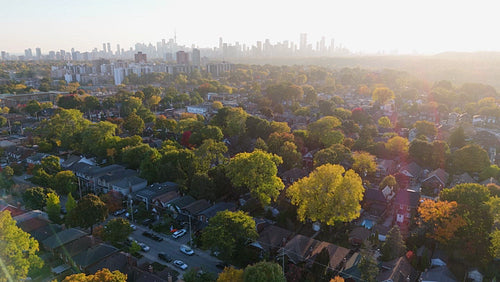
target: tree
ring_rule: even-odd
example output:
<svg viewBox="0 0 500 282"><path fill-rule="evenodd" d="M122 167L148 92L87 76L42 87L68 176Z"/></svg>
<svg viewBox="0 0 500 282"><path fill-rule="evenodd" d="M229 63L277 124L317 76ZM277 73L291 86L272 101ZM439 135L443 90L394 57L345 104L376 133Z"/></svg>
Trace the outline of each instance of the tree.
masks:
<svg viewBox="0 0 500 282"><path fill-rule="evenodd" d="M340 131L334 130L342 125L338 118L331 116L326 116L308 125L308 129L310 137L311 138L320 142L324 146L328 147L334 144L339 144L343 142L344 136Z"/></svg>
<svg viewBox="0 0 500 282"><path fill-rule="evenodd" d="M328 163L331 164L339 164L343 161L351 161L351 153L350 149L345 146L341 144L335 144L327 148L319 151L314 154L314 168Z"/></svg>
<svg viewBox="0 0 500 282"><path fill-rule="evenodd" d="M252 196L257 198L263 206L270 204L271 201L277 198L284 185L279 177L277 177L277 166L282 163L281 157L260 150L256 150L251 153L240 153L230 160L230 161L226 168L227 172L227 176L231 179L232 184L238 187L247 187L252 195Z"/></svg>
<svg viewBox="0 0 500 282"><path fill-rule="evenodd" d="M60 158L56 156L51 155L46 157L41 160L41 168L46 172L51 175L54 175L61 171L60 160Z"/></svg>
<svg viewBox="0 0 500 282"><path fill-rule="evenodd" d="M142 118L138 116L135 112L132 112L125 120L124 125L123 125L126 130L128 130L131 135L141 135L144 129L144 122Z"/></svg>
<svg viewBox="0 0 500 282"><path fill-rule="evenodd" d="M490 178L499 179L500 175L500 168L496 165L493 164L485 168L480 172L479 177L480 181L482 181Z"/></svg>
<svg viewBox="0 0 500 282"><path fill-rule="evenodd" d="M258 282L262 281L273 282L285 282L286 280L284 276L283 270L279 264L272 262L267 262L263 261L246 267L244 273L244 282Z"/></svg>
<svg viewBox="0 0 500 282"><path fill-rule="evenodd" d="M394 225L391 229L386 236L386 241L383 243L381 251L383 260L388 261L399 257L403 255L406 251L406 247L401 234L398 226Z"/></svg>
<svg viewBox="0 0 500 282"><path fill-rule="evenodd" d="M90 125L82 132L81 143L81 149L85 152L95 155L102 158L105 157L106 150L112 146L110 144L114 137L117 129L117 125L107 121L102 121L98 123L94 123Z"/></svg>
<svg viewBox="0 0 500 282"><path fill-rule="evenodd" d="M47 213L49 217L49 219L55 223L59 223L60 221L60 215L61 209L60 200L58 195L54 193L48 193L47 196Z"/></svg>
<svg viewBox="0 0 500 282"><path fill-rule="evenodd" d="M110 242L114 244L125 241L125 240L133 231L133 230L128 221L122 218L114 218L109 221L105 226L103 232L103 239Z"/></svg>
<svg viewBox="0 0 500 282"><path fill-rule="evenodd" d="M41 110L41 106L39 102L35 100L30 100L32 101L29 101L24 110L32 116L34 116Z"/></svg>
<svg viewBox="0 0 500 282"><path fill-rule="evenodd" d="M491 233L491 244L490 251L493 257L496 258L500 258L500 230L496 230Z"/></svg>
<svg viewBox="0 0 500 282"><path fill-rule="evenodd" d="M68 110L60 109L57 113L48 120L42 121L39 128L37 130L41 135L44 138L52 141L59 146L65 148L79 148L81 141L81 137L80 135L83 131L91 122L83 118L83 115L80 111L72 109Z"/></svg>
<svg viewBox="0 0 500 282"><path fill-rule="evenodd" d="M459 127L452 131L449 137L448 142L450 147L455 148L461 148L466 145L466 143L465 138L466 138L463 127L459 126Z"/></svg>
<svg viewBox="0 0 500 282"><path fill-rule="evenodd" d="M74 94L71 94L67 95L62 95L58 97L57 104L58 106L65 109L77 109L81 108L82 102L83 102L79 95Z"/></svg>
<svg viewBox="0 0 500 282"><path fill-rule="evenodd" d="M66 202L65 206L66 210L68 213L74 209L76 207L77 203L72 195L72 193L68 193L67 201Z"/></svg>
<svg viewBox="0 0 500 282"><path fill-rule="evenodd" d="M26 279L29 271L41 268L43 265L43 260L38 257L36 253L39 251L39 246L38 241L33 238L30 234L23 231L23 230L16 226L16 222L11 216L10 211L0 211L0 255L2 267L0 267L0 281L21 281Z"/></svg>
<svg viewBox="0 0 500 282"><path fill-rule="evenodd" d="M359 151L353 153L353 158L354 162L352 168L358 173L364 176L365 177L375 172L377 167L375 160L375 156L372 155L366 152Z"/></svg>
<svg viewBox="0 0 500 282"><path fill-rule="evenodd" d="M207 139L203 141L201 146L194 151L195 155L199 161L199 169L205 172L209 170L213 166L226 162L226 157L223 155L227 153L227 147L224 142L217 142L212 139Z"/></svg>
<svg viewBox="0 0 500 282"><path fill-rule="evenodd" d="M216 274L211 272L203 271L203 267L199 270L193 268L188 269L183 275L183 281L188 282L215 282L217 278Z"/></svg>
<svg viewBox="0 0 500 282"><path fill-rule="evenodd" d="M386 186L390 186L389 187L394 190L393 191L397 189L398 185L396 179L393 175L389 175L385 177L384 178L380 183L379 186L380 189L384 189Z"/></svg>
<svg viewBox="0 0 500 282"><path fill-rule="evenodd" d="M287 191L287 196L291 198L292 204L298 207L297 214L300 221L304 221L309 219L322 222L328 225L334 225L336 221L348 222L359 217L359 214L361 209L360 202L363 198L364 189L361 179L358 174L351 170L345 171L343 167L338 165L325 164L317 168L308 176L292 184Z"/></svg>
<svg viewBox="0 0 500 282"><path fill-rule="evenodd" d="M61 282L127 282L127 275L120 272L120 271L116 270L112 272L108 268L104 268L93 274L87 275L83 273L73 274L66 277Z"/></svg>
<svg viewBox="0 0 500 282"><path fill-rule="evenodd" d="M220 256L225 260L233 258L249 241L255 240L258 236L255 226L255 222L252 217L242 211L231 212L226 210L217 213L214 217L210 219L208 225L204 230L202 237L202 241L204 246L212 250L220 252Z"/></svg>
<svg viewBox="0 0 500 282"><path fill-rule="evenodd" d="M53 183L53 187L58 194L62 195L66 195L75 191L77 187L77 179L73 172L69 170L65 171L61 171L56 174L52 179Z"/></svg>
<svg viewBox="0 0 500 282"><path fill-rule="evenodd" d="M439 201L435 202L431 200L426 200L417 208L422 221L421 225L423 225L428 231L426 235L444 245L448 245L455 235L456 231L461 227L465 226L466 222L461 216L456 213L457 206L457 202L453 201L450 202L446 201Z"/></svg>
<svg viewBox="0 0 500 282"><path fill-rule="evenodd" d="M217 282L244 282L244 270L242 269L236 269L232 267L226 267L219 275L217 279Z"/></svg>
<svg viewBox="0 0 500 282"><path fill-rule="evenodd" d="M481 172L490 165L490 161L487 152L479 146L475 144L470 144L472 145L467 145L455 151L451 157L451 162L450 166L453 171L457 174L465 172L471 174L475 172Z"/></svg>
<svg viewBox="0 0 500 282"><path fill-rule="evenodd" d="M33 187L35 188L30 188L25 191L22 196L23 201L27 209L41 210L45 207L47 199L47 195L45 190L41 187Z"/></svg>
<svg viewBox="0 0 500 282"><path fill-rule="evenodd" d="M361 250L361 258L358 267L361 273L361 277L362 281L364 281L373 282L377 280L375 279L379 272L378 264L372 253L365 249Z"/></svg>
<svg viewBox="0 0 500 282"><path fill-rule="evenodd" d="M377 122L379 126L379 127L384 128L392 128L392 124L390 120L387 116L382 116L384 117L379 118Z"/></svg>
<svg viewBox="0 0 500 282"><path fill-rule="evenodd" d="M93 194L87 194L78 202L76 207L68 214L69 224L79 226L83 228L90 228L90 235L93 231L93 225L105 220L108 214L108 210L104 202L102 202L100 198Z"/></svg>
<svg viewBox="0 0 500 282"><path fill-rule="evenodd" d="M123 148L122 153L122 161L126 163L130 169L137 169L139 168L144 156L148 155L153 149L152 147L147 144L141 144L137 146L127 147Z"/></svg>
<svg viewBox="0 0 500 282"><path fill-rule="evenodd" d="M409 143L408 139L405 138L400 136L396 136L389 139L385 145L385 147L390 154L394 157L399 156L403 160L407 158L408 154L409 147Z"/></svg>
<svg viewBox="0 0 500 282"><path fill-rule="evenodd" d="M388 100L394 99L394 92L388 88L386 87L378 87L376 88L375 88L372 94L372 100L381 104L385 104Z"/></svg>
<svg viewBox="0 0 500 282"><path fill-rule="evenodd" d="M83 110L86 111L94 111L99 110L101 106L99 101L97 97L93 96L86 96L83 101Z"/></svg>
<svg viewBox="0 0 500 282"><path fill-rule="evenodd" d="M425 121L417 121L414 125L417 131L417 136L420 135L424 135L430 137L434 137L437 133L437 129L434 123L427 121L423 120Z"/></svg>

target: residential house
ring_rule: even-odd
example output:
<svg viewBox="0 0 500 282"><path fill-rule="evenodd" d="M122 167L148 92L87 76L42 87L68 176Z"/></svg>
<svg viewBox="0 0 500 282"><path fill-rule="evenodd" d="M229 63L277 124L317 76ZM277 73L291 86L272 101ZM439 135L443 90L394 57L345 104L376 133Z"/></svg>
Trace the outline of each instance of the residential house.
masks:
<svg viewBox="0 0 500 282"><path fill-rule="evenodd" d="M350 252L348 249L329 243L316 240L303 235L298 234L285 244L286 245L278 250L278 257L286 255L291 263L297 264L304 263L309 266L313 263L317 255L325 248L328 250L330 258L328 265L331 269L337 269L342 270L344 267L343 263L345 262L347 257Z"/></svg>
<svg viewBox="0 0 500 282"><path fill-rule="evenodd" d="M53 235L42 241L42 244L46 250L54 252L58 248L78 239L86 235L86 233L78 229L74 228L70 228L61 231Z"/></svg>
<svg viewBox="0 0 500 282"><path fill-rule="evenodd" d="M5 152L8 158L9 162L21 162L25 161L28 157L33 155L37 152L36 151L30 148L28 148L20 146L16 146L14 147L10 147L6 148Z"/></svg>
<svg viewBox="0 0 500 282"><path fill-rule="evenodd" d="M385 186L381 191L387 202L391 201L395 195L395 194L392 188L388 186Z"/></svg>
<svg viewBox="0 0 500 282"><path fill-rule="evenodd" d="M154 208L158 208L165 209L170 202L180 197L179 191L170 191L155 197L152 200L152 205L156 207Z"/></svg>
<svg viewBox="0 0 500 282"><path fill-rule="evenodd" d="M200 222L204 223L208 223L209 219L215 216L217 212L228 210L229 211L235 211L237 207L235 203L229 202L219 202L204 210L197 213L197 218Z"/></svg>
<svg viewBox="0 0 500 282"><path fill-rule="evenodd" d="M95 178L97 181L97 191L104 193L106 193L111 190L113 190L113 184L120 183L120 185L116 187L123 195L127 195L131 192L134 192L145 187L147 184L146 180L138 177L138 172L134 170L128 169L122 166L116 165L112 165L115 167L112 169L108 169L103 168L96 170ZM103 169L105 170L105 173L100 173Z"/></svg>
<svg viewBox="0 0 500 282"><path fill-rule="evenodd" d="M108 256L101 260L97 263L87 267L88 273L94 273L104 268L108 268L111 272L117 270L125 274L129 277L133 272L135 267L137 267L137 259L128 253L121 252L117 252Z"/></svg>
<svg viewBox="0 0 500 282"><path fill-rule="evenodd" d="M470 183L476 183L476 182L467 172L463 172L465 173L458 175L454 175L452 181L450 185L450 187L453 187L459 184Z"/></svg>
<svg viewBox="0 0 500 282"><path fill-rule="evenodd" d="M251 245L258 248L262 250L262 252L266 254L273 255L277 252L279 248L284 247L287 242L292 238L293 232L283 228L273 225L267 225L261 229L259 233L259 238L253 243Z"/></svg>
<svg viewBox="0 0 500 282"><path fill-rule="evenodd" d="M427 189L433 190L433 195L437 195L446 185L448 181L449 175L446 171L440 168L437 169L429 173L427 177L422 181L422 187L426 188Z"/></svg>
<svg viewBox="0 0 500 282"><path fill-rule="evenodd" d="M91 235L90 236L86 235L68 243L54 249L53 252L59 256L65 263L70 264L72 263L72 257L84 251L97 245L101 241Z"/></svg>
<svg viewBox="0 0 500 282"><path fill-rule="evenodd" d="M117 178L119 179L109 182L111 189L112 190L122 193L121 194L126 196L130 194L138 191L146 187L147 185L147 180L134 175L130 176L128 175L121 178Z"/></svg>
<svg viewBox="0 0 500 282"><path fill-rule="evenodd" d="M377 189L370 188L365 190L364 196L362 204L363 209L367 211L371 215L378 217L382 217L385 213L387 208L387 202L386 198L381 190Z"/></svg>
<svg viewBox="0 0 500 282"><path fill-rule="evenodd" d="M167 203L167 208L169 209L173 212L177 214L181 212L181 209L190 204L196 201L192 196L186 195L188 196L183 196L175 199L168 204Z"/></svg>
<svg viewBox="0 0 500 282"><path fill-rule="evenodd" d="M402 233L404 233L416 212L418 205L419 205L420 195L419 193L411 190L406 190L402 189L398 191L393 203L396 224L397 223L400 228Z"/></svg>
<svg viewBox="0 0 500 282"><path fill-rule="evenodd" d="M410 178L410 184L416 184L420 179L422 175L423 170L417 163L413 162L410 163L405 165L402 165L398 172Z"/></svg>
<svg viewBox="0 0 500 282"><path fill-rule="evenodd" d="M35 154L30 156L26 158L26 163L29 165L39 165L41 164L41 160L45 158L46 157L50 156L49 154L41 153L37 153Z"/></svg>
<svg viewBox="0 0 500 282"><path fill-rule="evenodd" d="M146 203L146 207L149 211L149 206L153 204L153 199L154 199L170 192L174 192L178 193L179 187L177 183L171 182L165 182L161 183L155 183L140 190L132 194L137 201L142 201Z"/></svg>
<svg viewBox="0 0 500 282"><path fill-rule="evenodd" d="M349 234L349 238L348 239L350 244L357 246L359 246L363 244L363 242L367 240L371 235L371 231L368 229L362 226L358 226L353 229Z"/></svg>
<svg viewBox="0 0 500 282"><path fill-rule="evenodd" d="M309 170L312 170L314 166L314 157L315 153L320 149L314 149L316 150L309 151L304 154L303 154L302 158L303 162L303 166Z"/></svg>
<svg viewBox="0 0 500 282"><path fill-rule="evenodd" d="M198 200L182 208L181 209L181 213L182 213L189 216L195 216L200 212L210 207L211 205L207 200L203 199L199 200Z"/></svg>
<svg viewBox="0 0 500 282"><path fill-rule="evenodd" d="M390 175L394 173L396 168L395 165L395 160L379 159L377 161L377 169L375 175L376 177L381 178Z"/></svg>
<svg viewBox="0 0 500 282"><path fill-rule="evenodd" d="M500 182L498 182L495 178L491 177L487 179L486 179L481 182L480 183L480 184L485 186L489 184L493 184L498 185L500 186Z"/></svg>
<svg viewBox="0 0 500 282"><path fill-rule="evenodd" d="M397 281L402 282L406 282L417 281L419 274L417 270L415 270L406 257L402 256L391 261L382 263L381 267L381 271L379 273L376 278L377 281L390 282L395 282ZM439 279L435 281L440 281Z"/></svg>
<svg viewBox="0 0 500 282"><path fill-rule="evenodd" d="M418 281L425 282L432 282L436 281L445 282L456 282L458 281L445 264L440 266L437 266L426 269L425 271L421 273L420 280Z"/></svg>
<svg viewBox="0 0 500 282"><path fill-rule="evenodd" d="M301 179L304 177L308 176L309 173L305 170L300 168L293 168L291 169L286 171L282 173L281 178L286 187L292 184L296 181Z"/></svg>
<svg viewBox="0 0 500 282"><path fill-rule="evenodd" d="M120 251L119 249L107 244L100 244L85 250L72 257L72 264L83 272L90 274L89 269L94 265L98 263L102 260Z"/></svg>

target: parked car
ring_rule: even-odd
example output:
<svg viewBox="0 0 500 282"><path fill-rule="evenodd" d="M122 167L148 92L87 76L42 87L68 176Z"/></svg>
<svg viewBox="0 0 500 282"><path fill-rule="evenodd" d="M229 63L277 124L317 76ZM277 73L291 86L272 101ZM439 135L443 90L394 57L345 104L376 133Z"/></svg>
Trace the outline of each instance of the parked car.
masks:
<svg viewBox="0 0 500 282"><path fill-rule="evenodd" d="M152 233L148 231L145 231L141 234L144 236L150 238L152 237L153 233Z"/></svg>
<svg viewBox="0 0 500 282"><path fill-rule="evenodd" d="M130 224L130 227L134 230L138 229L137 228L134 224Z"/></svg>
<svg viewBox="0 0 500 282"><path fill-rule="evenodd" d="M144 252L148 252L150 249L151 248L144 243L140 242L138 244Z"/></svg>
<svg viewBox="0 0 500 282"><path fill-rule="evenodd" d="M160 242L163 241L163 238L155 234L152 234L151 238L156 241Z"/></svg>
<svg viewBox="0 0 500 282"><path fill-rule="evenodd" d="M181 229L176 231L172 234L172 237L176 239L184 235L187 231L185 229Z"/></svg>
<svg viewBox="0 0 500 282"><path fill-rule="evenodd" d="M118 216L126 212L126 209L120 209L122 210L118 210L113 213L115 215L113 216Z"/></svg>
<svg viewBox="0 0 500 282"><path fill-rule="evenodd" d="M181 245L180 247L180 251L185 254L188 255L193 255L194 253L194 252L189 246L185 245Z"/></svg>
<svg viewBox="0 0 500 282"><path fill-rule="evenodd" d="M171 262L172 260L173 259L166 254L167 253L161 252L159 253L158 254L158 258L162 260L167 262Z"/></svg>
<svg viewBox="0 0 500 282"><path fill-rule="evenodd" d="M175 260L173 263L175 266L183 270L187 269L188 267L189 266L182 261L180 260Z"/></svg>

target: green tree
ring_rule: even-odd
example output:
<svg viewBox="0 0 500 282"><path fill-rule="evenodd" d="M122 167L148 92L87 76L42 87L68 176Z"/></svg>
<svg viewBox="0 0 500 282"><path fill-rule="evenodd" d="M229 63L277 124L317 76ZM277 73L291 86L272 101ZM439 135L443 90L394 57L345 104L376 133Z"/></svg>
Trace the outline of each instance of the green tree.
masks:
<svg viewBox="0 0 500 282"><path fill-rule="evenodd" d="M308 125L308 129L310 138L319 142L324 146L328 147L334 144L341 144L344 138L343 134L339 131L334 129L341 127L341 123L339 119L335 117L331 116L326 116Z"/></svg>
<svg viewBox="0 0 500 282"><path fill-rule="evenodd" d="M222 211L217 213L214 217L210 219L208 225L204 230L202 237L202 241L204 246L212 250L220 252L221 259L230 259L245 247L249 241L257 239L258 235L255 226L255 222L252 217L241 211L232 212L230 211Z"/></svg>
<svg viewBox="0 0 500 282"><path fill-rule="evenodd" d="M390 138L385 145L386 150L391 154L391 156L395 157L399 156L403 160L407 158L408 154L409 147L409 143L408 139L405 138L400 136L397 136Z"/></svg>
<svg viewBox="0 0 500 282"><path fill-rule="evenodd" d="M284 276L283 270L279 264L272 262L267 262L263 261L246 267L244 273L244 282L259 282L263 281L272 282L285 282L286 280Z"/></svg>
<svg viewBox="0 0 500 282"><path fill-rule="evenodd" d="M87 275L83 273L73 274L65 277L62 281L65 282L127 282L127 275L120 272L120 271L116 270L112 272L108 268L104 268L94 273L96 274L91 274Z"/></svg>
<svg viewBox="0 0 500 282"><path fill-rule="evenodd" d="M470 144L472 145L467 145L456 151L452 154L450 168L457 174L467 172L470 174L476 172L480 172L490 166L490 161L487 152L479 146L475 144Z"/></svg>
<svg viewBox="0 0 500 282"><path fill-rule="evenodd" d="M56 145L65 148L69 148L78 149L81 142L81 133L91 122L83 118L83 115L80 111L72 109L68 110L60 109L57 113L48 120L42 121L39 128L37 130L40 134L42 138L53 141Z"/></svg>
<svg viewBox="0 0 500 282"><path fill-rule="evenodd" d="M59 172L61 171L60 160L60 158L56 156L51 155L46 157L41 160L41 168L50 175L55 175Z"/></svg>
<svg viewBox="0 0 500 282"><path fill-rule="evenodd" d="M126 163L130 169L138 169L144 157L145 156L149 155L153 149L152 147L147 144L141 144L137 146L127 147L123 148L122 153L122 161Z"/></svg>
<svg viewBox="0 0 500 282"><path fill-rule="evenodd" d="M82 132L81 137L81 149L85 152L105 159L106 153L106 149L110 148L110 140L112 140L115 135L117 129L117 125L107 121L102 121L98 123L94 123L90 125Z"/></svg>
<svg viewBox="0 0 500 282"><path fill-rule="evenodd" d="M384 178L380 183L379 186L380 189L384 189L386 186L390 186L389 187L394 190L393 191L397 190L398 185L396 179L393 175L389 175L385 177Z"/></svg>
<svg viewBox="0 0 500 282"><path fill-rule="evenodd" d="M134 112L132 112L125 120L124 125L123 125L125 129L129 131L130 134L135 135L141 135L145 127L143 119Z"/></svg>
<svg viewBox="0 0 500 282"><path fill-rule="evenodd" d="M437 133L437 129L434 123L427 121L423 120L425 121L417 121L414 125L417 131L417 136L420 135L424 135L430 137L434 137Z"/></svg>
<svg viewBox="0 0 500 282"><path fill-rule="evenodd" d="M61 171L56 174L52 179L53 183L53 187L58 194L61 195L65 195L69 193L71 193L75 191L77 187L77 179L73 172L68 170L66 171Z"/></svg>
<svg viewBox="0 0 500 282"><path fill-rule="evenodd" d="M83 102L80 96L76 94L70 94L68 95L62 95L58 97L57 104L60 107L66 109L77 109L81 108Z"/></svg>
<svg viewBox="0 0 500 282"><path fill-rule="evenodd" d="M394 99L394 92L390 89L386 87L378 87L376 88L375 88L372 94L372 100L381 104L385 104L388 100Z"/></svg>
<svg viewBox="0 0 500 282"><path fill-rule="evenodd" d="M93 194L88 194L78 201L76 207L72 211L68 213L68 218L70 225L79 226L83 228L90 228L90 234L92 234L94 225L105 220L108 214L108 210L104 202L102 202L100 198Z"/></svg>
<svg viewBox="0 0 500 282"><path fill-rule="evenodd" d="M496 258L500 258L500 230L496 230L491 233L491 244L490 251L493 257Z"/></svg>
<svg viewBox="0 0 500 282"><path fill-rule="evenodd" d="M461 148L466 145L466 141L465 140L466 138L463 127L459 126L459 127L452 131L449 137L448 142L450 147L455 148Z"/></svg>
<svg viewBox="0 0 500 282"><path fill-rule="evenodd" d="M240 153L230 160L230 161L226 168L227 172L227 176L231 179L232 184L238 187L247 187L250 191L253 197L257 198L263 206L270 204L271 201L277 198L284 185L279 177L277 177L277 166L282 163L281 157L260 150L256 150L251 153Z"/></svg>
<svg viewBox="0 0 500 282"><path fill-rule="evenodd" d="M34 188L30 188L25 191L22 196L23 201L27 209L42 210L46 206L47 198L47 194L43 187L35 187Z"/></svg>
<svg viewBox="0 0 500 282"><path fill-rule="evenodd" d="M114 244L125 241L125 240L133 231L133 230L128 221L122 218L114 218L109 221L105 226L103 232L103 239L110 242Z"/></svg>
<svg viewBox="0 0 500 282"><path fill-rule="evenodd" d="M82 107L84 111L95 111L100 109L101 107L99 100L94 96L86 96L83 101L83 107Z"/></svg>
<svg viewBox="0 0 500 282"><path fill-rule="evenodd" d="M343 167L339 165L326 164L317 168L308 176L299 180L290 186L287 191L287 196L291 198L291 203L298 207L297 214L300 221L304 221L309 219L322 222L328 225L334 225L336 221L348 222L359 217L361 208L360 202L363 198L364 190L361 179L358 174L351 170L345 171Z"/></svg>
<svg viewBox="0 0 500 282"><path fill-rule="evenodd" d="M194 153L196 157L197 157L199 161L198 166L199 170L205 172L209 170L213 166L218 165L227 161L226 157L224 156L227 152L227 147L224 142L217 142L212 139L205 139L201 145L201 146L196 149Z"/></svg>
<svg viewBox="0 0 500 282"><path fill-rule="evenodd" d="M47 213L49 217L49 219L55 223L59 223L60 221L60 213L61 209L60 200L58 195L54 193L48 193L47 196L47 203L46 207L47 209Z"/></svg>
<svg viewBox="0 0 500 282"><path fill-rule="evenodd" d="M375 279L379 272L378 264L376 260L373 255L369 252L365 250L364 250L362 251L361 252L361 258L358 267L361 273L361 277L362 281L373 282L377 281Z"/></svg>
<svg viewBox="0 0 500 282"><path fill-rule="evenodd" d="M32 116L34 116L41 110L41 106L39 102L35 100L30 100L32 101L29 101L24 110Z"/></svg>
<svg viewBox="0 0 500 282"><path fill-rule="evenodd" d="M38 257L36 253L39 251L39 244L30 234L23 231L23 230L16 226L16 222L11 216L10 211L0 211L0 255L2 267L0 267L0 281L4 282L11 281L21 281L27 278L29 271L38 269L43 266L43 260Z"/></svg>
<svg viewBox="0 0 500 282"><path fill-rule="evenodd" d="M492 177L495 179L499 179L500 175L500 168L496 165L490 165L482 170L479 175L480 182L481 181L491 178Z"/></svg>
<svg viewBox="0 0 500 282"><path fill-rule="evenodd" d="M66 210L68 213L74 209L76 207L77 203L73 196L72 197L72 193L68 193L67 201L66 202L65 206Z"/></svg>
<svg viewBox="0 0 500 282"><path fill-rule="evenodd" d="M372 174L376 171L377 166L375 160L375 156L372 155L366 152L359 151L353 153L353 158L354 162L352 167L356 172L365 177Z"/></svg>
<svg viewBox="0 0 500 282"><path fill-rule="evenodd" d="M386 236L386 240L383 244L381 249L382 255L382 260L388 261L399 257L403 255L406 251L406 247L398 226L394 225L391 229Z"/></svg>
<svg viewBox="0 0 500 282"><path fill-rule="evenodd" d="M352 158L350 149L345 146L341 144L335 144L327 148L319 151L314 154L314 168L326 164L340 164L343 160L350 162Z"/></svg>

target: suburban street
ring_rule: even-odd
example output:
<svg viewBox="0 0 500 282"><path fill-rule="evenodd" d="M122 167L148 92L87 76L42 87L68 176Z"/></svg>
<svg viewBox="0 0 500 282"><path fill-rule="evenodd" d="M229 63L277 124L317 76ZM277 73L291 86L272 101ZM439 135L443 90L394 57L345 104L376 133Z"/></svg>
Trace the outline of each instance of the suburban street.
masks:
<svg viewBox="0 0 500 282"><path fill-rule="evenodd" d="M158 253L163 252L165 253L174 260L181 260L188 265L188 270L193 267L203 268L204 271L217 273L222 271L215 266L221 261L210 255L209 252L203 251L199 249L193 249L196 253L191 256L182 253L179 249L182 244L186 244L189 239L189 233L187 233L183 236L177 239L172 238L171 236L167 236L163 234L154 232L148 228L136 224L137 229L131 235L131 237L139 242L143 242L150 247L150 251L147 252L141 251L144 256L150 260L159 262L179 271L180 274L186 272L174 266L172 262L168 263L159 259L158 257ZM141 234L145 231L153 232L165 240L158 242Z"/></svg>

